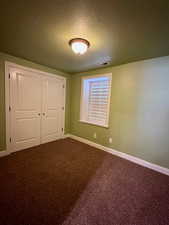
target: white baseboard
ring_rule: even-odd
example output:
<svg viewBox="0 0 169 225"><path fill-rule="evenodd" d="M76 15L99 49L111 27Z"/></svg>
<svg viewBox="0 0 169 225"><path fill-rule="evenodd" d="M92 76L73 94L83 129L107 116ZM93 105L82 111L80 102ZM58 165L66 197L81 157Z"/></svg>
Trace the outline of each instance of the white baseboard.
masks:
<svg viewBox="0 0 169 225"><path fill-rule="evenodd" d="M84 143L99 149L103 150L112 154L128 160L140 165L151 169L169 176L169 169L149 162L133 156L127 154L113 149L108 147L106 147L102 145L95 143L84 138L79 137L71 134L66 134L62 137L64 138L68 138L69 137L76 140ZM11 152L6 150L2 150L4 151L0 151L0 157L6 156L10 154L11 154Z"/></svg>
<svg viewBox="0 0 169 225"><path fill-rule="evenodd" d="M18 149L20 150L15 150L11 151L7 150L0 151L0 157L6 156L13 153L23 151L26 149ZM59 137L56 139L55 140L65 139L66 138L70 137L70 134L64 134L63 136ZM33 146L31 147L35 147L37 146Z"/></svg>
<svg viewBox="0 0 169 225"><path fill-rule="evenodd" d="M140 165L148 168L159 172L169 176L169 169L149 162L133 156L127 154L113 149L93 142L83 138L73 135L70 134L69 137L76 140L84 143L99 149L103 150L112 154L128 160Z"/></svg>
<svg viewBox="0 0 169 225"><path fill-rule="evenodd" d="M10 152L6 150L2 150L4 151L0 151L0 157L2 157L6 156L10 154Z"/></svg>
<svg viewBox="0 0 169 225"><path fill-rule="evenodd" d="M71 134L64 134L63 137L63 139L67 138L71 136Z"/></svg>

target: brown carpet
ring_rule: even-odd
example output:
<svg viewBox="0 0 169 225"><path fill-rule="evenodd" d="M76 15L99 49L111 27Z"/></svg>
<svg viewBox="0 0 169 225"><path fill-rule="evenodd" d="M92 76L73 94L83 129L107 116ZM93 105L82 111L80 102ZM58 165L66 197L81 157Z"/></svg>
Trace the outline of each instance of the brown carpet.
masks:
<svg viewBox="0 0 169 225"><path fill-rule="evenodd" d="M0 225L55 225L59 224L68 225L165 225L169 224L169 177L140 166L84 144L68 138L15 153L9 156L0 159Z"/></svg>

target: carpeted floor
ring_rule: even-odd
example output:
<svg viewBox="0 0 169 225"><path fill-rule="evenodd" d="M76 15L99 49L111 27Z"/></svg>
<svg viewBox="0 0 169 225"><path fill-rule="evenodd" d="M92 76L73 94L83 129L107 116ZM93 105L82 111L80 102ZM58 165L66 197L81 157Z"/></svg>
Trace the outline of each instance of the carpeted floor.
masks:
<svg viewBox="0 0 169 225"><path fill-rule="evenodd" d="M68 225L169 225L169 177L153 171L89 146L74 140L68 138L66 139L57 141L15 153L0 159L0 225L55 225L59 224Z"/></svg>

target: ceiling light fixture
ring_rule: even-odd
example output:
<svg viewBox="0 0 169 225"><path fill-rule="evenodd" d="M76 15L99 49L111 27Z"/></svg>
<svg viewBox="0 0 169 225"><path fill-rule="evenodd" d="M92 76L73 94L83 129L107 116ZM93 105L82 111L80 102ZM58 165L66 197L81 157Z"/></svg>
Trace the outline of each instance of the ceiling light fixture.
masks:
<svg viewBox="0 0 169 225"><path fill-rule="evenodd" d="M71 39L69 42L69 46L70 45L75 54L77 54L81 55L87 52L87 50L90 46L90 44L86 39L78 38L73 38L75 39Z"/></svg>

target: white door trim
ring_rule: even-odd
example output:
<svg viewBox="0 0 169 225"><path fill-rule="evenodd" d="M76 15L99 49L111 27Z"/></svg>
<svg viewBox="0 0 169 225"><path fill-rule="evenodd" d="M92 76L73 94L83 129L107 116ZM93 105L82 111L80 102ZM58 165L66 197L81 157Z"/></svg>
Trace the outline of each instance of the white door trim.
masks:
<svg viewBox="0 0 169 225"><path fill-rule="evenodd" d="M9 72L11 68L13 68L25 70L27 71L36 73L43 76L54 77L63 81L64 85L65 89L64 87L65 92L64 96L66 96L66 78L62 76L46 72L44 72L40 70L34 69L16 64L8 61L5 61L5 108L6 126L6 153L9 154L12 152L13 152L12 146L10 141L11 135L11 117L9 109L11 101L10 100L10 81ZM64 111L63 128L64 130L65 118L65 110ZM65 102L66 97L64 97L64 102L63 104L65 109L65 106L66 100ZM63 133L64 135L64 131L63 129Z"/></svg>

